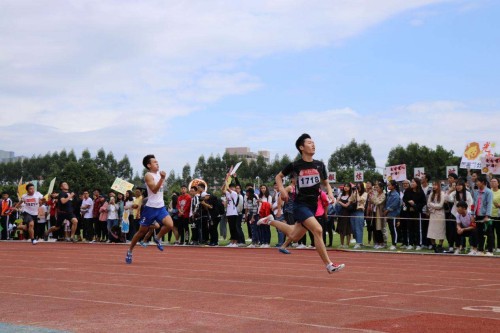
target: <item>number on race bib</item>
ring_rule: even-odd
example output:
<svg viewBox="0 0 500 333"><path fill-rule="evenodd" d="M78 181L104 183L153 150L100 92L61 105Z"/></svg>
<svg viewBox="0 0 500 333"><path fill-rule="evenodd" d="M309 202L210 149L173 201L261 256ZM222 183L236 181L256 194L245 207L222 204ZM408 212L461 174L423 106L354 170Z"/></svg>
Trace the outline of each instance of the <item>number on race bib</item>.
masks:
<svg viewBox="0 0 500 333"><path fill-rule="evenodd" d="M317 175L309 175L305 176L300 176L298 177L299 187L303 188L306 187L312 187L320 183L320 177Z"/></svg>

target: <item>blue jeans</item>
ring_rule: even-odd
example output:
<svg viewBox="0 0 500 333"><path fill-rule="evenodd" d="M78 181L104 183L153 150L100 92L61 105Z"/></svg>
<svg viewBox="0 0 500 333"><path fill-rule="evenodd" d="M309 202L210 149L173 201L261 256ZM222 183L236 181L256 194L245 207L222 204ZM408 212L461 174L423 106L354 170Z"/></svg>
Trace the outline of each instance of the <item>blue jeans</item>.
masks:
<svg viewBox="0 0 500 333"><path fill-rule="evenodd" d="M118 219L108 219L107 222L107 229L108 233L112 233L111 232L112 227L118 225L119 223L118 224Z"/></svg>
<svg viewBox="0 0 500 333"><path fill-rule="evenodd" d="M356 210L350 214L353 216L350 220L353 233L357 244L362 244L363 242L364 217L364 213L365 212Z"/></svg>
<svg viewBox="0 0 500 333"><path fill-rule="evenodd" d="M284 243L285 239L285 234L278 229L276 229L278 234L278 245L280 246ZM286 223L283 213L280 217L275 219L277 221L284 223Z"/></svg>

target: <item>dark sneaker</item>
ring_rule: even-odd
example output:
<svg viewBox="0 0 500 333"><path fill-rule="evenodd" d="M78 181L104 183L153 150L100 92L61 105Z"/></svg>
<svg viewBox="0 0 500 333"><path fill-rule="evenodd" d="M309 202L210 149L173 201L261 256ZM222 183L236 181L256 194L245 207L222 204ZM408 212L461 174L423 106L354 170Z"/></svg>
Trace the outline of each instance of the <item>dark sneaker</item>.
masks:
<svg viewBox="0 0 500 333"><path fill-rule="evenodd" d="M289 251L285 248L281 248L280 246L279 251L280 253L287 254L291 254L290 251Z"/></svg>
<svg viewBox="0 0 500 333"><path fill-rule="evenodd" d="M131 264L132 262L132 252L128 251L127 252L125 261L127 264Z"/></svg>
<svg viewBox="0 0 500 333"><path fill-rule="evenodd" d="M160 240L155 237L153 237L154 242L156 243L157 247L160 251L163 251L164 250L163 245L162 245Z"/></svg>
<svg viewBox="0 0 500 333"><path fill-rule="evenodd" d="M337 272L341 270L345 267L345 264L342 264L336 265L332 263L331 263L327 265L326 268L328 272L328 273L333 274L331 273Z"/></svg>

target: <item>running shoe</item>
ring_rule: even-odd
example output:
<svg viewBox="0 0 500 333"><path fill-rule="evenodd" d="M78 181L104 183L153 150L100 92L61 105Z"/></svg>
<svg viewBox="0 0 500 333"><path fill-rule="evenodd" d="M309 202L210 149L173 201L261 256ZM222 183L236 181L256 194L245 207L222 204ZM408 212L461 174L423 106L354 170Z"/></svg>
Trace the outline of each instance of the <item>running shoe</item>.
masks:
<svg viewBox="0 0 500 333"><path fill-rule="evenodd" d="M128 251L127 252L126 256L125 261L127 264L131 264L132 262L132 252Z"/></svg>
<svg viewBox="0 0 500 333"><path fill-rule="evenodd" d="M345 264L342 264L336 265L332 263L331 263L327 265L326 264L326 268L328 272L328 273L333 274L331 273L337 272L341 270L345 267Z"/></svg>
<svg viewBox="0 0 500 333"><path fill-rule="evenodd" d="M153 239L156 244L157 248L161 251L165 250L164 249L162 244L160 240L155 237L153 237Z"/></svg>
<svg viewBox="0 0 500 333"><path fill-rule="evenodd" d="M257 222L257 225L269 225L270 223L273 219L273 215L269 215L265 217L261 219L260 218Z"/></svg>
<svg viewBox="0 0 500 333"><path fill-rule="evenodd" d="M280 246L279 251L280 253L287 254L291 254L290 251L289 251L285 248L281 248Z"/></svg>
<svg viewBox="0 0 500 333"><path fill-rule="evenodd" d="M142 241L139 241L140 246L144 247L145 248L149 245L145 242L141 240Z"/></svg>
<svg viewBox="0 0 500 333"><path fill-rule="evenodd" d="M392 251L395 250L396 250L396 246L393 245L388 249Z"/></svg>
<svg viewBox="0 0 500 333"><path fill-rule="evenodd" d="M33 245L35 245L39 242L35 239L32 239L31 241Z"/></svg>

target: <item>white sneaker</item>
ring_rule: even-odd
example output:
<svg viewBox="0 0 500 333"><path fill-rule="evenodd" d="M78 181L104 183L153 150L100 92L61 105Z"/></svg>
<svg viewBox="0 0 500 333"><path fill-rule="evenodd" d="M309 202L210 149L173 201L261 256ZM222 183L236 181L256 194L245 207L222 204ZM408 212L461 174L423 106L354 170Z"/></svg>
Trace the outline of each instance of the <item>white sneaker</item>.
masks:
<svg viewBox="0 0 500 333"><path fill-rule="evenodd" d="M408 250L413 250L413 246L409 245L405 248Z"/></svg>
<svg viewBox="0 0 500 333"><path fill-rule="evenodd" d="M292 243L292 245L290 245L294 248L297 248L298 244L299 243Z"/></svg>
<svg viewBox="0 0 500 333"><path fill-rule="evenodd" d="M233 243L230 243L225 246L227 247L233 247Z"/></svg>
<svg viewBox="0 0 500 333"><path fill-rule="evenodd" d="M449 250L448 250L450 253L454 251L454 248L453 247L449 247Z"/></svg>
<svg viewBox="0 0 500 333"><path fill-rule="evenodd" d="M303 244L299 244L297 247L297 249L304 249L307 247Z"/></svg>
<svg viewBox="0 0 500 333"><path fill-rule="evenodd" d="M350 244L355 244L356 242L356 240L355 239L351 239L350 242Z"/></svg>
<svg viewBox="0 0 500 333"><path fill-rule="evenodd" d="M263 244L262 243L261 248L270 248L270 245L268 244Z"/></svg>
<svg viewBox="0 0 500 333"><path fill-rule="evenodd" d="M39 242L35 239L34 239L31 241L33 245L35 245Z"/></svg>
<svg viewBox="0 0 500 333"><path fill-rule="evenodd" d="M486 251L485 256L493 256L493 253L491 252L487 252Z"/></svg>
<svg viewBox="0 0 500 333"><path fill-rule="evenodd" d="M255 248L255 245L253 244L251 244L246 247L250 248Z"/></svg>
<svg viewBox="0 0 500 333"><path fill-rule="evenodd" d="M455 255L459 255L460 254L460 250L458 249L457 248L454 252Z"/></svg>
<svg viewBox="0 0 500 333"><path fill-rule="evenodd" d="M337 272L341 270L345 267L345 264L342 264L336 265L332 263L328 263L330 264L326 265L326 268L329 274L331 274L335 272Z"/></svg>
<svg viewBox="0 0 500 333"><path fill-rule="evenodd" d="M415 250L418 251L422 250L422 247L420 246L416 246Z"/></svg>
<svg viewBox="0 0 500 333"><path fill-rule="evenodd" d="M361 247L361 245L360 244L356 244L354 247L354 249L360 249Z"/></svg>
<svg viewBox="0 0 500 333"><path fill-rule="evenodd" d="M245 242L250 243L252 242L252 239L246 239Z"/></svg>
<svg viewBox="0 0 500 333"><path fill-rule="evenodd" d="M375 244L373 248L375 249L379 249L380 247L380 245L376 244L376 246Z"/></svg>
<svg viewBox="0 0 500 333"><path fill-rule="evenodd" d="M473 256L478 255L478 252L474 250L472 250L467 254L470 255L475 255Z"/></svg>
<svg viewBox="0 0 500 333"><path fill-rule="evenodd" d="M494 251L497 253L500 253L500 248L498 248Z"/></svg>
<svg viewBox="0 0 500 333"><path fill-rule="evenodd" d="M433 246L432 245L428 245L428 249L431 250L433 249Z"/></svg>
<svg viewBox="0 0 500 333"><path fill-rule="evenodd" d="M257 225L269 225L270 223L273 219L273 215L269 215L265 217L260 219L257 221Z"/></svg>
<svg viewBox="0 0 500 333"><path fill-rule="evenodd" d="M396 250L396 248L393 244L389 249L390 250Z"/></svg>

